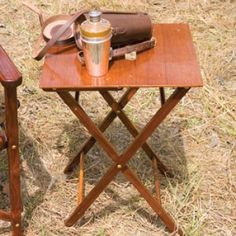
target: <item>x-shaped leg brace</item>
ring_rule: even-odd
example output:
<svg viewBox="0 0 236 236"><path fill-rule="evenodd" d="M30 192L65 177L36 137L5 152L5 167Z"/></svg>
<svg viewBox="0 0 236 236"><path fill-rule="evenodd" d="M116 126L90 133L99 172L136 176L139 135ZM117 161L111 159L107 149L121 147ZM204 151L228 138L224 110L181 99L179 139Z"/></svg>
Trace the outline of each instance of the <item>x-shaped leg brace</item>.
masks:
<svg viewBox="0 0 236 236"><path fill-rule="evenodd" d="M147 139L164 119L178 103L188 90L184 88L177 88L173 94L168 99L139 134L135 138L121 156L119 156L113 147L100 130L96 126L88 116L83 109L73 98L68 92L58 92L59 95L90 133L97 141L103 149L114 162L114 164L110 167L106 173L99 181L81 203L76 207L74 211L65 222L66 226L72 226L85 212L89 207L104 190L120 171L124 174L127 179L132 183L157 214L171 232L173 232L177 230L180 235L183 235L182 229L178 229L172 217L164 210L159 201L155 199L131 169L127 165L127 163L137 151L140 147L144 145ZM110 100L110 96L107 96L107 93L102 93L103 96Z"/></svg>
<svg viewBox="0 0 236 236"><path fill-rule="evenodd" d="M129 88L124 94L121 98L119 102L116 102L107 91L100 91L103 97L107 97L108 100L105 99L112 108L112 109L108 114L100 125L99 127L100 131L104 132L110 125L117 116L118 114L118 116L125 125L132 135L135 137L139 134L137 130L125 114L122 110L127 104L135 94L138 90L137 88ZM81 153L82 154L87 154L88 152L93 146L96 142L96 140L92 135L82 146L80 150L77 155L73 158L67 166L64 171L65 174L70 174L74 169L80 162ZM144 151L145 151L147 155L153 163L156 163L157 167L161 173L170 177L174 176L169 172L165 166L159 159L155 153L152 150L146 142L142 147ZM163 97L164 92L162 90L161 97L161 103L163 106L164 102Z"/></svg>

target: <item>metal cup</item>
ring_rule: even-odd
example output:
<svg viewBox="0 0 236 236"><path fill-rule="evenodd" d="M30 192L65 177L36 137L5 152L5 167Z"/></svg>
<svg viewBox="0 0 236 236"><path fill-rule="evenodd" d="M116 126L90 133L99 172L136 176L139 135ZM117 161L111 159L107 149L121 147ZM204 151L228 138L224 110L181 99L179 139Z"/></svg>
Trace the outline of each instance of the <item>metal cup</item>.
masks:
<svg viewBox="0 0 236 236"><path fill-rule="evenodd" d="M110 23L106 20L101 18L101 12L97 11L91 11L89 14L89 20L88 20L81 24L80 34L86 67L88 72L92 76L98 77L105 75L108 71L110 53L111 37L112 36Z"/></svg>

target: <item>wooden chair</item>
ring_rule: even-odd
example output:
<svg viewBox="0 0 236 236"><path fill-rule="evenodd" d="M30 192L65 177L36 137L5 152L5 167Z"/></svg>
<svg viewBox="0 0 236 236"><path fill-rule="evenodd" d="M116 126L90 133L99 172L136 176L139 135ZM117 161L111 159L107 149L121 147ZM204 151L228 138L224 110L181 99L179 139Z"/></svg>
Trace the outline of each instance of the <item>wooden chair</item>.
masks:
<svg viewBox="0 0 236 236"><path fill-rule="evenodd" d="M0 134L0 151L6 148L7 150L8 161L9 169L9 179L10 201L10 211L8 212L0 210L0 219L2 220L11 222L12 226L12 235L17 236L22 235L21 224L21 218L22 206L20 188L20 159L19 155L18 132L17 109L18 105L17 98L17 86L21 85L22 79L21 73L17 69L4 50L0 44L0 82L4 89L4 94L5 100L4 104L5 114L5 120L1 125L3 129Z"/></svg>

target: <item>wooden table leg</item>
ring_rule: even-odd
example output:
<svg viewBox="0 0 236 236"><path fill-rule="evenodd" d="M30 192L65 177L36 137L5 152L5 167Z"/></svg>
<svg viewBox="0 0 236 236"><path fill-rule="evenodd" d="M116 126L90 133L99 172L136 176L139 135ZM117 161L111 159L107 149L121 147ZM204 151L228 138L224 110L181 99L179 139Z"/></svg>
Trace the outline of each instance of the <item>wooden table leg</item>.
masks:
<svg viewBox="0 0 236 236"><path fill-rule="evenodd" d="M77 207L71 215L66 221L66 225L69 226L73 225L84 213L86 210L95 200L104 189L114 178L120 170L124 173L127 178L137 189L146 200L153 209L159 216L166 225L171 232L175 232L177 230L177 226L171 216L164 211L159 202L155 200L143 185L129 168L126 164L132 157L137 151L146 141L156 128L165 118L178 103L188 90L183 88L178 88L168 99L165 103L157 112L149 122L139 134L135 138L133 142L132 142L121 156L118 155L113 147L99 129L95 125L92 121L87 115L82 108L73 98L68 92L58 92L59 95L68 106L79 119L101 146L108 155L115 163L102 178L98 183L92 190L85 198L83 202ZM183 234L180 228L177 232L181 235Z"/></svg>
<svg viewBox="0 0 236 236"><path fill-rule="evenodd" d="M133 137L136 137L139 133L135 126L134 125L124 112L117 102L115 100L108 91L100 91L100 92L103 97L107 102L109 106L113 109L113 111L117 113L118 116L123 123L126 127ZM152 162L154 158L155 159L157 163L157 165L161 173L168 176L169 177L173 177L173 174L168 171L168 170L153 151L149 145L145 142L142 147L142 148L150 159Z"/></svg>
<svg viewBox="0 0 236 236"><path fill-rule="evenodd" d="M79 104L79 100L80 94L77 90L75 93L75 99Z"/></svg>
<svg viewBox="0 0 236 236"><path fill-rule="evenodd" d="M166 99L165 98L165 92L164 88L160 87L162 88L159 88L160 93L160 97L161 105L163 105L164 104Z"/></svg>
<svg viewBox="0 0 236 236"><path fill-rule="evenodd" d="M156 194L156 198L159 204L161 205L160 187L160 182L158 176L158 167L157 160L155 159L152 160L153 173L155 186Z"/></svg>
<svg viewBox="0 0 236 236"><path fill-rule="evenodd" d="M170 232L178 232L179 235L183 235L183 232L181 228L177 226L174 220L164 209L161 205L159 201L155 199L142 183L138 178L132 171L133 170L128 169L125 167L122 171L125 176L134 186L139 192L141 195L147 202L153 210L157 213L160 218L164 223Z"/></svg>
<svg viewBox="0 0 236 236"><path fill-rule="evenodd" d="M79 178L78 189L78 205L83 201L84 197L84 154L83 152L81 153L80 162Z"/></svg>
<svg viewBox="0 0 236 236"><path fill-rule="evenodd" d="M69 163L64 170L65 175L66 174L70 174L79 163L81 153L83 152L86 156L87 153L93 146L96 142L96 140L94 137L90 137L82 146L82 147L78 153ZM119 102L119 106L123 108L131 99L134 96L138 89L136 88L129 88L131 89L127 89L127 90L121 98ZM117 114L113 111L111 111L105 118L99 127L99 129L103 132L105 131L117 116Z"/></svg>

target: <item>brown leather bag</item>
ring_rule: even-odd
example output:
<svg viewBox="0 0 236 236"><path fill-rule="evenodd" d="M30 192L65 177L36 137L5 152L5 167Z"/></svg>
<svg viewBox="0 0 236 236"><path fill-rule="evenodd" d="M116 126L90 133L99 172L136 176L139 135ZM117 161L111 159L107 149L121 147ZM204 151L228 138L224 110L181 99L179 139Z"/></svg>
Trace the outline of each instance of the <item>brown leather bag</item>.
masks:
<svg viewBox="0 0 236 236"><path fill-rule="evenodd" d="M111 53L111 57L118 57L130 52L134 51L138 52L154 47L155 42L152 38L152 24L150 18L147 13L137 12L123 12L107 11L105 10L102 17L110 21L111 25L113 29L113 35L111 41L111 45L113 49ZM47 52L53 45L58 44L68 44L76 42L77 46L81 49L79 38L79 34L78 30L74 30L88 17L88 10L82 10L69 17L65 24L57 23L62 21L60 20L65 20L65 16L60 15L51 17L45 21L43 21L43 17L41 11L34 6L25 2L24 4L39 15L40 22L42 29L41 37L36 44L33 56L36 60L41 60ZM47 26L55 22L55 26L45 33ZM47 43L43 48L39 48L42 42L42 38ZM75 32L72 34L68 33L70 30ZM49 34L52 37L48 37Z"/></svg>
<svg viewBox="0 0 236 236"><path fill-rule="evenodd" d="M152 38L152 23L150 18L147 13L139 12L124 12L106 11L102 11L102 17L108 20L111 24L112 28L112 32L111 45L112 49L110 55L111 58L118 58L127 54L133 52L137 53L154 47L156 42L154 38ZM79 30L75 31L75 35L74 33L76 43L79 49L82 49L79 38ZM78 58L82 64L84 63L82 50L79 52ZM75 20L75 28L77 28L76 25L80 24L81 20ZM89 14L85 13L86 20ZM129 56L129 58L133 58L133 56Z"/></svg>
<svg viewBox="0 0 236 236"><path fill-rule="evenodd" d="M152 23L150 18L148 14L147 13L139 12L125 12L105 11L101 11L103 12L102 17L106 19L111 23L112 29L112 35L111 44L113 48L121 47L124 46L145 41L151 39L152 35ZM88 17L87 13L86 15L85 13L86 18Z"/></svg>

